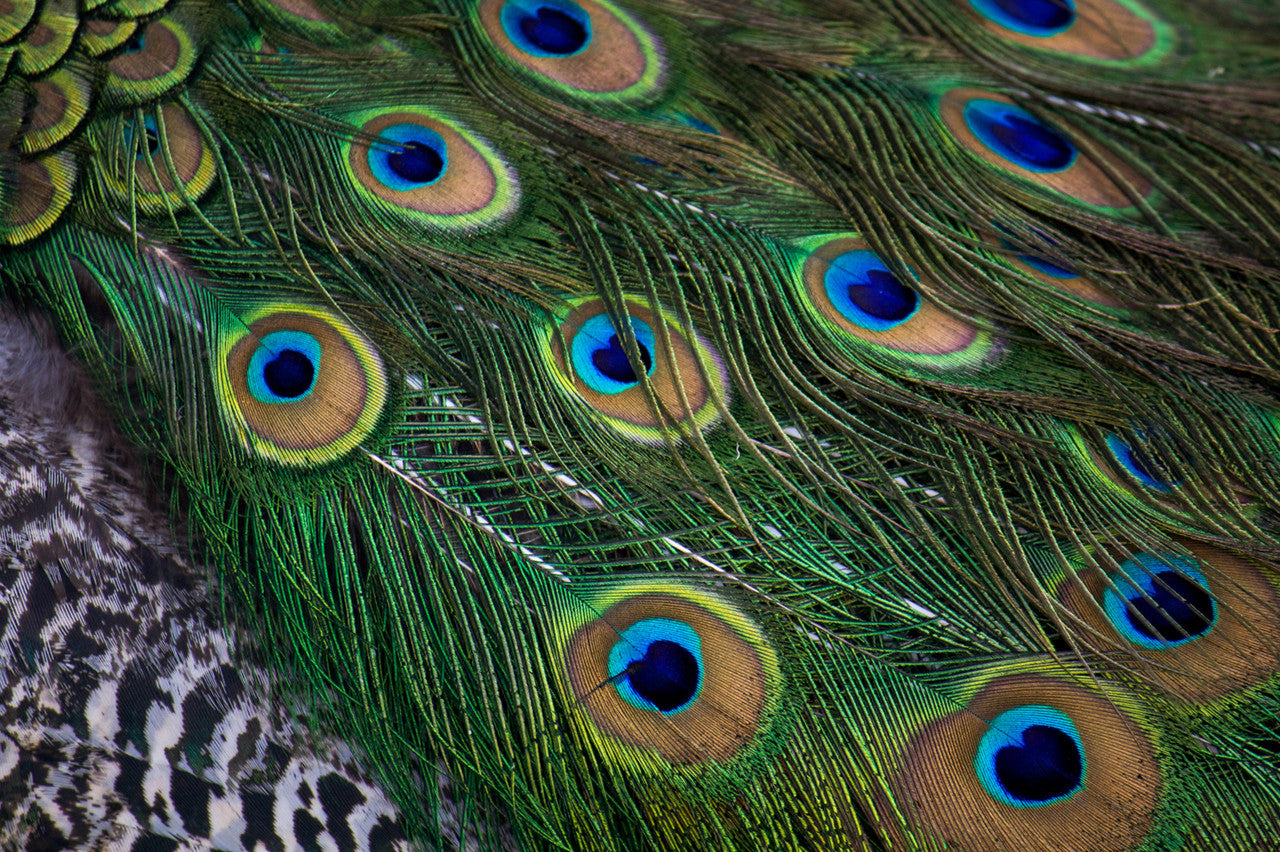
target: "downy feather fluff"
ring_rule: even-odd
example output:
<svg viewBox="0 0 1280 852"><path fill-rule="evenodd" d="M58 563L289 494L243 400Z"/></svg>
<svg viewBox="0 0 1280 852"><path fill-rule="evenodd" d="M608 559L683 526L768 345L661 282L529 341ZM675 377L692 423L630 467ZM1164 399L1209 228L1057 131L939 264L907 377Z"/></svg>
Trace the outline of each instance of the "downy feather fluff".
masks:
<svg viewBox="0 0 1280 852"><path fill-rule="evenodd" d="M9 0L0 3L0 235L5 293L48 314L142 458L139 475L163 495L194 555L211 566L223 619L254 637L238 654L266 672L265 709L304 706L314 730L347 742L399 808L370 847L408 835L423 847L595 850L1280 850L1280 6L1155 0L455 0ZM42 842L89 848L255 848L256 838L228 832L176 802L144 838L94 843L47 819ZM356 838L283 815L263 849L349 848ZM199 740L189 738L182 772L200 770ZM153 743L164 715L134 714ZM155 646L152 670L161 680L170 651Z"/></svg>

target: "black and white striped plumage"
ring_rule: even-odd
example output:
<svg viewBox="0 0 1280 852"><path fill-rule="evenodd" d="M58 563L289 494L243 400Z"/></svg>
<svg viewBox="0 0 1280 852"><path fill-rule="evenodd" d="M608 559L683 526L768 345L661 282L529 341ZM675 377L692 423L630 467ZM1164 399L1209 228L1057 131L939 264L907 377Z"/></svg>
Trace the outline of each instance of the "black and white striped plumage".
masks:
<svg viewBox="0 0 1280 852"><path fill-rule="evenodd" d="M97 404L82 388L77 373L47 335L18 314L3 313L0 324L0 850L177 850L379 852L407 849L397 810L361 769L359 756L343 743L311 736L304 709L270 693L265 672L245 664L243 640L221 622L204 575L180 557L166 525L147 503L143 481L125 465L111 434L93 414Z"/></svg>

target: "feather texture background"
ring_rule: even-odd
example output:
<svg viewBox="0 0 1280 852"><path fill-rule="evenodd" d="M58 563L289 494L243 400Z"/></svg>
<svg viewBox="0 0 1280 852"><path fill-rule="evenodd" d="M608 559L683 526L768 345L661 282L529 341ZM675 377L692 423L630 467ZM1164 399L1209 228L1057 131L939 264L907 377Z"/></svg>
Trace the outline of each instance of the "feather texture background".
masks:
<svg viewBox="0 0 1280 852"><path fill-rule="evenodd" d="M215 783L274 797L338 836L342 825L296 804L298 772L359 788L363 809L344 811L355 843L538 849L1280 849L1278 545L1280 10L1269 4L1059 0L757 0L440 0L433 2L17 0L0 9L5 153L0 161L0 235L6 292L51 316L219 590L217 614L250 638L185 658L180 637L139 649L112 639L104 682L153 677L160 705L206 678L224 720L267 719L251 782L229 765ZM153 620L206 635L210 608L185 567L156 580L124 530L92 573L112 574ZM115 793L144 834L113 837L114 816L83 816L82 848L147 848L146 832L194 848L236 848L178 794L158 804ZM210 776L146 699L120 690L136 727L114 745L167 777ZM13 594L31 611L70 569L45 564L40 518L14 538ZM330 848L301 817L275 826L264 848ZM267 691L242 695L225 667L250 660ZM101 750L87 712L65 748ZM29 457L45 446L38 416L17 427ZM25 689L22 643L10 641L9 688ZM55 817L26 773L24 812ZM363 755L393 807L362 780L354 755ZM351 744L319 748L304 727ZM61 488L55 468L31 494Z"/></svg>

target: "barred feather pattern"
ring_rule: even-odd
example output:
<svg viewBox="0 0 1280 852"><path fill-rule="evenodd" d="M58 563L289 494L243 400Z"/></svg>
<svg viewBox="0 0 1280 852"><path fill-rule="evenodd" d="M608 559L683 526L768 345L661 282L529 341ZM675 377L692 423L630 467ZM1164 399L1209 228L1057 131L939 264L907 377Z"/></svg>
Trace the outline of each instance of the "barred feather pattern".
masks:
<svg viewBox="0 0 1280 852"><path fill-rule="evenodd" d="M102 850L258 850L327 849L375 852L410 849L397 808L368 777L359 752L338 741L312 735L303 709L272 698L266 673L245 664L245 648L217 615L205 577L180 557L167 524L157 517L135 468L120 465L118 441L91 412L93 397L76 398L84 382L51 339L47 325L5 308L0 315L0 553L0 848Z"/></svg>

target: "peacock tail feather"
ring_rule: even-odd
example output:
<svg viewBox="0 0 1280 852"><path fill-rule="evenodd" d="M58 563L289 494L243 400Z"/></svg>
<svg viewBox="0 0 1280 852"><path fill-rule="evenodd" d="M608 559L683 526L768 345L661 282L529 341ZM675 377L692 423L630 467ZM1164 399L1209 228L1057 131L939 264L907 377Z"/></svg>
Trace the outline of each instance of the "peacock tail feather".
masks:
<svg viewBox="0 0 1280 852"><path fill-rule="evenodd" d="M210 564L221 619L251 637L237 654L266 674L268 707L310 707L307 725L350 745L400 810L359 837L328 825L337 848L393 848L403 831L423 847L595 850L1280 850L1280 10L1268 3L1181 4L1170 0L434 0L84 0L0 0L0 251L6 295L47 313L141 459L139 478L161 494L194 556ZM174 809L128 848L322 849L315 806L277 804L274 841L232 829L254 804ZM44 842L107 849L47 818Z"/></svg>

